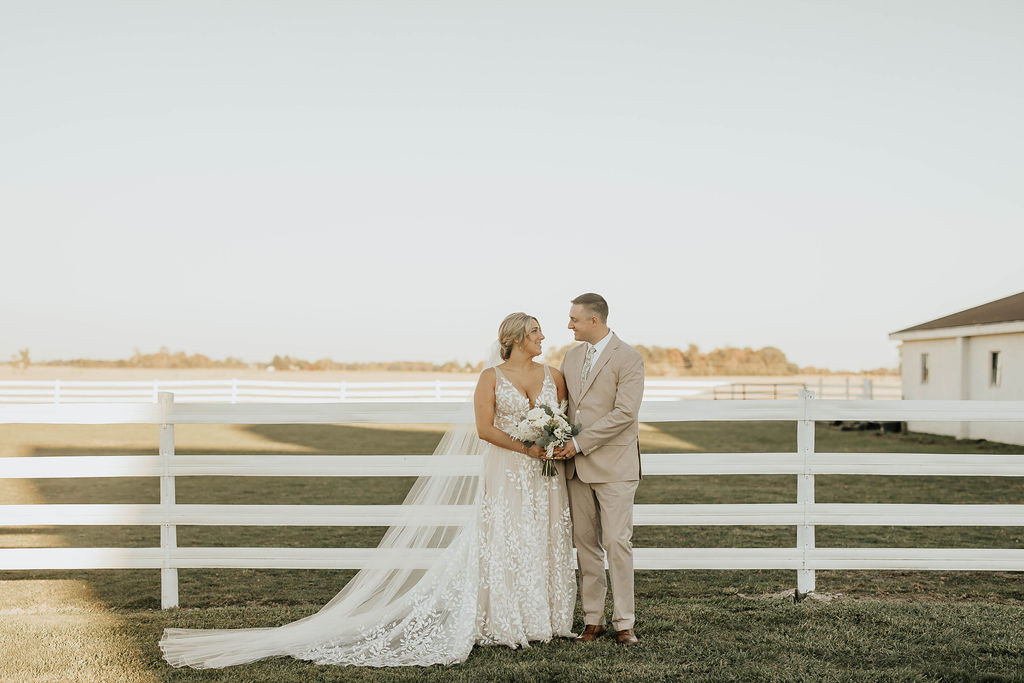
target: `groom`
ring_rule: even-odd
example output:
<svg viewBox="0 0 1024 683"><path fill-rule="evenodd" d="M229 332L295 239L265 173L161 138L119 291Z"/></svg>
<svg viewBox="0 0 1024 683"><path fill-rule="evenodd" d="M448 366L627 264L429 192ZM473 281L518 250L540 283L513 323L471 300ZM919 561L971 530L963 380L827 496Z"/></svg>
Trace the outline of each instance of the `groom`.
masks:
<svg viewBox="0 0 1024 683"><path fill-rule="evenodd" d="M567 383L570 421L581 425L581 431L570 443L555 452L555 457L568 459L565 469L580 576L585 629L576 640L588 643L605 633L605 600L607 591L604 558L607 553L613 598L612 623L617 644L630 645L638 643L635 633L633 557L631 539L634 494L641 476L638 437L638 416L644 389L644 364L640 354L617 337L607 326L608 306L604 298L593 292L573 298L568 327L582 343L568 351L560 368Z"/></svg>

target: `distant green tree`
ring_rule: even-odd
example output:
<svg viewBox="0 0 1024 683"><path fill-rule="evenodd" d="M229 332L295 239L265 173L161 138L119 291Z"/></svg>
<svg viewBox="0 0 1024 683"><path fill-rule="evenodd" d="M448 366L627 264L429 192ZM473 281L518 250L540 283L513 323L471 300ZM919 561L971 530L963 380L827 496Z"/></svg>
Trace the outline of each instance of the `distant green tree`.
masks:
<svg viewBox="0 0 1024 683"><path fill-rule="evenodd" d="M11 365L21 369L26 369L31 365L30 352L28 348L18 350L18 353L12 355Z"/></svg>

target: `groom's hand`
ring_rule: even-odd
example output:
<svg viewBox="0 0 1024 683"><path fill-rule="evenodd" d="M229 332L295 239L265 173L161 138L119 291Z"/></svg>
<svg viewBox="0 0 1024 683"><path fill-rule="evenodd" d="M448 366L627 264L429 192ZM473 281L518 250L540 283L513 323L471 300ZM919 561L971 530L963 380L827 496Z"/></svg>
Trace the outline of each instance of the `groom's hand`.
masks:
<svg viewBox="0 0 1024 683"><path fill-rule="evenodd" d="M576 455L575 443L571 440L564 446L557 448L552 452L556 459L570 459Z"/></svg>

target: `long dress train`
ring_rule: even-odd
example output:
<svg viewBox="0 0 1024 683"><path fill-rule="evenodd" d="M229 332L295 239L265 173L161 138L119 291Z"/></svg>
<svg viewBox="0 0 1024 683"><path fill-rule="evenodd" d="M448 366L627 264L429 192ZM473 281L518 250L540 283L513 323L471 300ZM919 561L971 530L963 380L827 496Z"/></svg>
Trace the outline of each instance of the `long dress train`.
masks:
<svg viewBox="0 0 1024 683"><path fill-rule="evenodd" d="M529 642L570 635L576 590L568 503L564 476L542 477L539 460L480 441L473 429L455 429L445 434L434 455L472 455L478 469L471 475L448 475L440 463L434 474L418 478L403 504L411 508L410 520L415 520L415 505L427 505L465 514L465 523L457 526L418 526L415 521L390 528L377 548L388 556L363 569L330 602L314 615L279 627L256 629L166 629L160 643L165 659L174 666L215 668L245 663L272 656L290 656L323 664L382 666L449 664L465 661L475 643L527 647ZM495 425L508 433L531 404L496 367ZM539 402L557 405L557 390L547 367Z"/></svg>

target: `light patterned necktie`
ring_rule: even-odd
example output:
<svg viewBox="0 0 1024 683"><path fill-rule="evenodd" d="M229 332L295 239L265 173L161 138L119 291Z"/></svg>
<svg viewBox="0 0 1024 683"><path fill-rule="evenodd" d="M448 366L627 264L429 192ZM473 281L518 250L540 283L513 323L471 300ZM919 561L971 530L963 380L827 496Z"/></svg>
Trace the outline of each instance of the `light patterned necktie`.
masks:
<svg viewBox="0 0 1024 683"><path fill-rule="evenodd" d="M597 348L593 344L588 344L588 349L586 354L584 363L582 368L581 381L584 382L587 380L589 373L592 367L593 359Z"/></svg>

